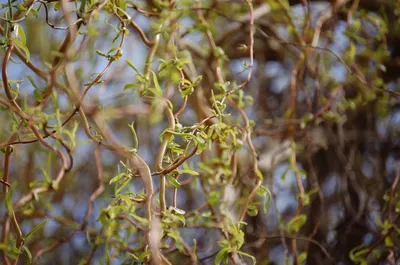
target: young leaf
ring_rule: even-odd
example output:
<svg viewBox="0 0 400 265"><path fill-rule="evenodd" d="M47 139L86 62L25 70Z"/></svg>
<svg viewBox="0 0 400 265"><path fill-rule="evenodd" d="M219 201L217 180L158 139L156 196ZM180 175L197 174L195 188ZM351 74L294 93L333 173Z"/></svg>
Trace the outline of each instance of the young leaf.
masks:
<svg viewBox="0 0 400 265"><path fill-rule="evenodd" d="M29 60L30 62L30 54L29 50L23 42L17 39L13 38L12 40L16 46L24 51L26 58L27 63Z"/></svg>
<svg viewBox="0 0 400 265"><path fill-rule="evenodd" d="M37 89L38 88L37 85L36 85L34 80L32 76L30 75L26 76L28 77L28 79L33 87Z"/></svg>
<svg viewBox="0 0 400 265"><path fill-rule="evenodd" d="M109 184L111 184L117 182L123 177L125 176L125 172L121 173L112 178L109 182Z"/></svg>
<svg viewBox="0 0 400 265"><path fill-rule="evenodd" d="M169 181L175 188L179 188L181 185L181 184L177 179L172 176L172 174L167 174L167 177Z"/></svg>
<svg viewBox="0 0 400 265"><path fill-rule="evenodd" d="M242 251L237 251L238 254L245 256L251 259L252 260L252 264L254 265L256 264L256 260L255 257L249 254ZM301 264L300 262L299 264Z"/></svg>
<svg viewBox="0 0 400 265"><path fill-rule="evenodd" d="M287 225L287 229L286 229L288 233L298 232L302 226L306 223L307 219L307 217L305 214L301 214L297 216L296 216L289 221Z"/></svg>
<svg viewBox="0 0 400 265"><path fill-rule="evenodd" d="M26 37L23 27L19 26L21 25L16 25L16 35L23 44L26 45Z"/></svg>
<svg viewBox="0 0 400 265"><path fill-rule="evenodd" d="M139 74L141 73L139 71L133 63L133 62L128 59L125 60L128 65L133 69L135 69L133 70Z"/></svg>
<svg viewBox="0 0 400 265"><path fill-rule="evenodd" d="M178 171L182 174L188 174L196 176L200 175L199 174L199 173L193 170L187 169L182 169L184 170L180 170Z"/></svg>
<svg viewBox="0 0 400 265"><path fill-rule="evenodd" d="M95 52L101 56L108 58L108 55L103 52L99 50L95 50L97 51Z"/></svg>
<svg viewBox="0 0 400 265"><path fill-rule="evenodd" d="M141 86L137 84L129 84L125 85L123 89L124 91L130 89L139 89L140 91L141 87Z"/></svg>
<svg viewBox="0 0 400 265"><path fill-rule="evenodd" d="M162 90L159 84L158 79L156 73L152 71L154 86L155 84L155 92L152 92L156 95L155 96L161 97L162 95Z"/></svg>
<svg viewBox="0 0 400 265"><path fill-rule="evenodd" d="M32 262L32 255L30 251L26 245L23 245L23 249L24 249L28 257L30 265Z"/></svg>
<svg viewBox="0 0 400 265"><path fill-rule="evenodd" d="M229 252L231 250L228 248L222 248L218 253L215 259L215 264L218 265L223 261L225 265L226 264L228 263Z"/></svg>
<svg viewBox="0 0 400 265"><path fill-rule="evenodd" d="M35 233L43 227L50 219L47 219L46 217L46 219L37 225L25 236L25 240L27 240Z"/></svg>

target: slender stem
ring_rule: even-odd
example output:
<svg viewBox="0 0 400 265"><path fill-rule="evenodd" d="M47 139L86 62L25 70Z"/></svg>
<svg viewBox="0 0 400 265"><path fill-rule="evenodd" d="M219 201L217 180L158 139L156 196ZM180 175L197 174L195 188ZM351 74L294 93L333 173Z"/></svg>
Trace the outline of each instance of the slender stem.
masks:
<svg viewBox="0 0 400 265"><path fill-rule="evenodd" d="M154 56L158 47L161 35L161 33L157 33L155 36L151 46L147 57L145 62L145 66L144 73L146 80L150 80L151 64L154 58Z"/></svg>
<svg viewBox="0 0 400 265"><path fill-rule="evenodd" d="M10 19L14 18L13 17L12 5L12 1L10 0L8 0L8 4L9 12Z"/></svg>
<svg viewBox="0 0 400 265"><path fill-rule="evenodd" d="M162 164L163 164L164 157L168 144L172 137L171 133L167 132L164 136L163 141L160 146L157 156L156 161L157 167L157 171L162 172L164 169ZM160 173L160 194L159 192L160 200L160 205L161 213L164 213L166 211L166 207L165 190L166 190L165 175L163 172L161 175ZM169 123L169 130L174 130L175 126L175 118L173 113L166 101L163 101L163 104L165 104L165 109L168 117Z"/></svg>

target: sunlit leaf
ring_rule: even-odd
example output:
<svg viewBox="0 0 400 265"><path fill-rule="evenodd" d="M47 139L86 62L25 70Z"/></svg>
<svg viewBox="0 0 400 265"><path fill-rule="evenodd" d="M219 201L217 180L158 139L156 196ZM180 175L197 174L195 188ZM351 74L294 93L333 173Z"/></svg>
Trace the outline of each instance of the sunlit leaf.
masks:
<svg viewBox="0 0 400 265"><path fill-rule="evenodd" d="M30 54L29 50L23 42L17 39L12 39L12 40L17 47L21 49L22 49L25 54L26 60L28 63L30 60Z"/></svg>

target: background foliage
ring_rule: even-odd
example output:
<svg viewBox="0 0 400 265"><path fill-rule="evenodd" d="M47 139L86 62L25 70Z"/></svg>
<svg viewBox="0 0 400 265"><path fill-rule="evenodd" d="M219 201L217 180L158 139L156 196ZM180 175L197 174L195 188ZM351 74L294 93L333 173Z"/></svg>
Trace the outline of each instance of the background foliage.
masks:
<svg viewBox="0 0 400 265"><path fill-rule="evenodd" d="M0 116L1 222L0 257L3 264L256 264L399 264L400 253L399 134L400 119L399 106L400 32L400 5L399 1L371 0L294 1L280 0L150 0L146 1L118 0L8 0L0 4L1 64Z"/></svg>

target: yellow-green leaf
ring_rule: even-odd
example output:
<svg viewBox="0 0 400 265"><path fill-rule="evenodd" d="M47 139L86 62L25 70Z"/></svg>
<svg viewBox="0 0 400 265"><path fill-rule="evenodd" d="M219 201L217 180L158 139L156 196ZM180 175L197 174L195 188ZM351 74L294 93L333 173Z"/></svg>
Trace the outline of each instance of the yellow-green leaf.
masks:
<svg viewBox="0 0 400 265"><path fill-rule="evenodd" d="M21 41L17 39L13 38L12 40L16 46L24 51L26 58L27 62L30 61L30 53L28 49L25 44Z"/></svg>

